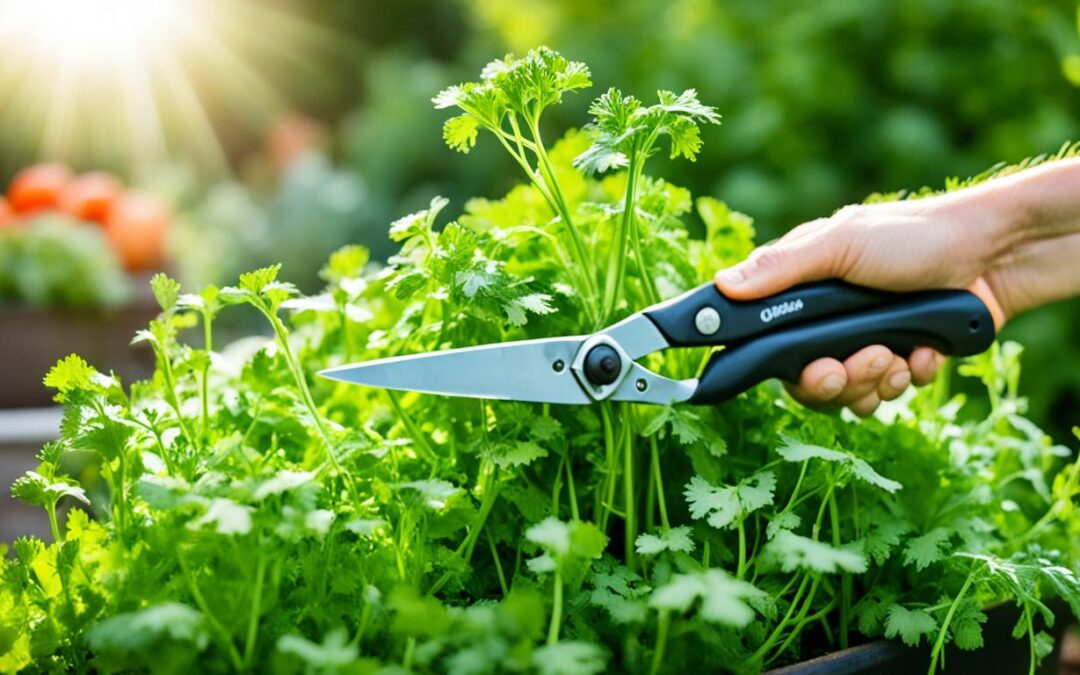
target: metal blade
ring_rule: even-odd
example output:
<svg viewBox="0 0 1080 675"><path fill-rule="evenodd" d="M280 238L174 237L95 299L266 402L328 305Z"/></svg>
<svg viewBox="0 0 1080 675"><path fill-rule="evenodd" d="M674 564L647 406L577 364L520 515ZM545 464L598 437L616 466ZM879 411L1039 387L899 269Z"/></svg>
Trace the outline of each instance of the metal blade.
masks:
<svg viewBox="0 0 1080 675"><path fill-rule="evenodd" d="M342 366L321 371L318 375L331 379L381 388L422 392L442 395L566 404L586 404L592 401L576 380L570 366L585 337L565 337L504 343L389 358Z"/></svg>

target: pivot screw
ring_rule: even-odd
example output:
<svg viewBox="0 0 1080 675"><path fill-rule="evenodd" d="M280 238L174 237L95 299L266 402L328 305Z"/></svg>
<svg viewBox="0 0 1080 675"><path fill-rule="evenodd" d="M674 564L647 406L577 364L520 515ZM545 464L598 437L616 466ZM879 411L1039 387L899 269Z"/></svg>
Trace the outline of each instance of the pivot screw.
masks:
<svg viewBox="0 0 1080 675"><path fill-rule="evenodd" d="M622 370L622 363L618 352L608 344L600 344L589 350L585 357L584 364L584 373L589 382L598 386L610 385L617 380Z"/></svg>
<svg viewBox="0 0 1080 675"><path fill-rule="evenodd" d="M565 363L562 359L557 359L552 366L555 373L561 373L565 368Z"/></svg>
<svg viewBox="0 0 1080 675"><path fill-rule="evenodd" d="M714 334L720 329L721 323L721 318L719 312L712 307L707 306L699 310L696 314L694 320L695 327L700 334L708 336Z"/></svg>
<svg viewBox="0 0 1080 675"><path fill-rule="evenodd" d="M648 385L647 381L643 378L636 379L635 385L638 392L644 393L648 389Z"/></svg>

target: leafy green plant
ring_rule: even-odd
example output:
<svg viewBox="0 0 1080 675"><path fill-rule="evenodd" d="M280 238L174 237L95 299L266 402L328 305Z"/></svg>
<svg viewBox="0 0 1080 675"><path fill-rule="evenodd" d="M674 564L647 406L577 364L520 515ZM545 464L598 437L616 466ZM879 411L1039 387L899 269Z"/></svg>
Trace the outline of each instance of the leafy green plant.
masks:
<svg viewBox="0 0 1080 675"><path fill-rule="evenodd" d="M54 513L59 500L84 496L58 466L65 452L92 453L108 491L90 499L96 518L72 509L50 544L21 538L0 565L0 670L76 670L368 672L397 667L420 672L678 672L703 669L753 671L878 635L932 645L931 673L943 664L945 645L979 648L987 604L1015 601L1023 617L1014 634L1030 646L1032 669L1047 649L1052 595L1080 610L1074 531L1080 466L1026 419L1018 389L1020 348L1007 343L963 364L959 374L980 379L992 396L990 414L971 419L946 378L865 421L800 409L774 385L761 386L717 408L653 407L606 403L580 407L453 399L352 387L313 379L314 370L350 361L501 340L580 333L688 288L750 252L751 219L648 174L641 168L665 134L675 155L694 157L697 125L718 118L692 94L661 93L651 107L612 90L595 102L595 123L545 147L539 113L588 81L587 68L541 49L489 65L481 79L440 93L437 103L462 109L445 131L451 146L468 150L481 131L494 136L527 173L528 181L499 199L473 199L456 220L441 224L445 200L394 222L389 233L402 247L384 268L370 264L366 250L352 245L332 255L323 270L325 292L304 297L271 266L242 275L235 286L189 294L163 275L152 281L163 314L136 338L151 344L159 360L155 376L128 389L75 356L64 359L45 378L65 407L62 441L43 450L39 469L18 481L16 494ZM213 322L233 305L251 305L274 333L214 351ZM650 366L672 376L691 376L709 353L689 349L650 357ZM205 348L184 345L181 330L202 328ZM700 239L686 233L694 210L706 226Z"/></svg>
<svg viewBox="0 0 1080 675"><path fill-rule="evenodd" d="M0 303L15 303L33 306L82 309L116 306L131 297L131 285L118 260L99 228L92 224L80 223L58 215L47 215L36 218L23 226L0 228Z"/></svg>

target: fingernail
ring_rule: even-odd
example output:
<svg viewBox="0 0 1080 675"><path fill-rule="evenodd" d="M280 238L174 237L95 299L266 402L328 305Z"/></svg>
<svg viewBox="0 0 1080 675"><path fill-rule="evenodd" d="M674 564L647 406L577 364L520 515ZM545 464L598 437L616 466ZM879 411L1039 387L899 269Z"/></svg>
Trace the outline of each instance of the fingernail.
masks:
<svg viewBox="0 0 1080 675"><path fill-rule="evenodd" d="M906 370L905 370L894 373L888 380L888 386L894 390L901 390L906 388L910 383L910 373Z"/></svg>
<svg viewBox="0 0 1080 675"><path fill-rule="evenodd" d="M745 275L737 266L723 270L717 274L717 279L723 283L731 285L741 285L745 280Z"/></svg>
<svg viewBox="0 0 1080 675"><path fill-rule="evenodd" d="M819 388L820 393L824 396L830 398L837 396L842 390L845 384L844 377L836 373L833 373L826 376L822 381Z"/></svg>
<svg viewBox="0 0 1080 675"><path fill-rule="evenodd" d="M884 356L880 356L871 361L870 368L875 371L880 371L885 369L892 359L889 357Z"/></svg>

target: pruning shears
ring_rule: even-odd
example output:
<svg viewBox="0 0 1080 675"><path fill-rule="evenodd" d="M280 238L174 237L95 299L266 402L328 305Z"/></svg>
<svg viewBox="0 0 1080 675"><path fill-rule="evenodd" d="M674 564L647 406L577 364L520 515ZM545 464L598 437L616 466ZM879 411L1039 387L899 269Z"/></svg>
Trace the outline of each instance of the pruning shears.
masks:
<svg viewBox="0 0 1080 675"><path fill-rule="evenodd" d="M646 308L605 329L589 335L508 342L395 357L345 365L320 371L322 377L374 387L453 396L562 404L586 404L606 400L667 405L676 403L717 404L773 376L795 382L808 362L825 357L843 359L864 347L879 343L904 356L918 346L930 346L947 355L964 356L982 352L994 342L995 330L990 311L976 295L964 290L938 290L909 293L886 292L832 280L800 285L769 297L752 301L735 301L724 296L711 282L663 303ZM669 347L717 347L696 379L674 380L650 371L636 360Z"/></svg>

